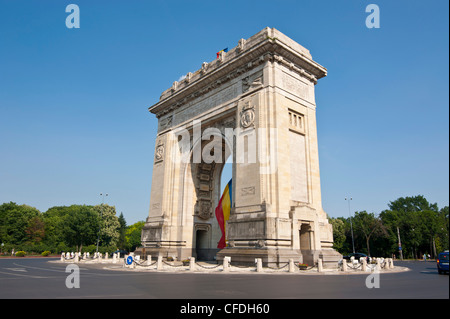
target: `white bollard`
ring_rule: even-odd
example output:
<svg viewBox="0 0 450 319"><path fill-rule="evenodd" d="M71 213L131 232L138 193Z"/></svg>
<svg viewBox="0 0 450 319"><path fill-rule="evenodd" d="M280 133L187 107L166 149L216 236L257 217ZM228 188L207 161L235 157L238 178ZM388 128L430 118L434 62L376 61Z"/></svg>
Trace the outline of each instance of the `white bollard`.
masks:
<svg viewBox="0 0 450 319"><path fill-rule="evenodd" d="M376 261L376 269L377 271L381 271L381 267L380 258L377 258Z"/></svg>
<svg viewBox="0 0 450 319"><path fill-rule="evenodd" d="M367 261L365 257L361 257L360 259L362 266L362 271L365 272L367 271Z"/></svg>
<svg viewBox="0 0 450 319"><path fill-rule="evenodd" d="M323 262L321 258L319 258L318 261L318 272L323 272Z"/></svg>
<svg viewBox="0 0 450 319"><path fill-rule="evenodd" d="M289 259L289 272L291 273L295 272L295 268L294 261L293 259Z"/></svg>
<svg viewBox="0 0 450 319"><path fill-rule="evenodd" d="M194 271L196 270L195 265L195 258L193 257L191 257L189 258L190 262L189 269L190 271Z"/></svg>
<svg viewBox="0 0 450 319"><path fill-rule="evenodd" d="M262 260L261 258L257 258L256 261L256 271L258 272L262 272Z"/></svg>
<svg viewBox="0 0 450 319"><path fill-rule="evenodd" d="M64 257L65 255L63 251L61 254L61 260L59 261L64 262Z"/></svg>
<svg viewBox="0 0 450 319"><path fill-rule="evenodd" d="M224 257L223 262L223 272L229 272L229 263L231 259L231 257Z"/></svg>
<svg viewBox="0 0 450 319"><path fill-rule="evenodd" d="M152 258L151 255L147 255L147 264L146 262L147 266L150 266L151 264L152 259L150 258Z"/></svg>
<svg viewBox="0 0 450 319"><path fill-rule="evenodd" d="M163 256L159 255L157 261L157 270L162 270L163 268L162 261L162 257Z"/></svg>
<svg viewBox="0 0 450 319"><path fill-rule="evenodd" d="M347 272L347 261L344 259L343 258L342 269L344 272Z"/></svg>

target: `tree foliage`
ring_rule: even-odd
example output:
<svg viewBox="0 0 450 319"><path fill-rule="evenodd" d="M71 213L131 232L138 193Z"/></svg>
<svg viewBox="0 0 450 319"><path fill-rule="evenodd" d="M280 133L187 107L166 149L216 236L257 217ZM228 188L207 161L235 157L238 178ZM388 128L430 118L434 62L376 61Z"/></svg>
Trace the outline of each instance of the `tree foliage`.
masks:
<svg viewBox="0 0 450 319"><path fill-rule="evenodd" d="M92 251L96 249L97 239L99 239L99 250L103 252L118 249L133 251L141 245L141 232L145 221L140 221L128 226L122 213L117 218L115 207L104 204L95 206L82 205L58 206L50 208L44 213L33 207L10 202L0 205L0 243L4 243L3 251L20 250L39 253L47 250L56 253L63 251ZM388 208L379 214L369 213L365 211L355 212L351 218L328 218L333 227L334 248L343 254L351 253L353 249L351 229L353 225L353 237L356 251L366 253L373 256L385 256L398 255L398 233L400 234L403 256L410 258L420 258L424 253L433 255L449 248L449 207L438 208L437 204L430 203L421 195L411 197L402 197L388 203Z"/></svg>
<svg viewBox="0 0 450 319"><path fill-rule="evenodd" d="M99 239L99 250L103 252L107 251L111 252L117 249L134 249L140 245L140 232L139 228L143 222L127 227L123 213L117 218L115 207L104 204L95 206L83 205L59 206L52 207L43 213L33 207L10 202L0 205L0 243L4 243L3 251L22 250L38 253L49 251L56 253L63 251L95 251Z"/></svg>
<svg viewBox="0 0 450 319"><path fill-rule="evenodd" d="M143 227L145 223L144 221L140 221L128 227L127 228L125 233L126 235L126 248L130 251L137 249L135 248L141 245L141 232Z"/></svg>
<svg viewBox="0 0 450 319"><path fill-rule="evenodd" d="M120 226L119 220L116 214L115 207L105 204L101 204L103 205L94 206L93 209L96 213L99 221L99 235L100 241L102 245L109 246L117 246L120 234L119 232Z"/></svg>
<svg viewBox="0 0 450 319"><path fill-rule="evenodd" d="M352 252L351 221L353 223L355 250L374 256L390 256L394 254L399 256L399 249L398 234L400 234L403 256L407 258L419 258L425 253L433 256L449 247L449 232L448 205L439 210L437 204L429 203L423 195L409 197L401 197L388 203L388 209L383 211L378 215L364 211L355 213L352 219L340 217L329 219L333 227L335 241L334 246L340 253L347 254ZM345 240L341 239L344 233Z"/></svg>

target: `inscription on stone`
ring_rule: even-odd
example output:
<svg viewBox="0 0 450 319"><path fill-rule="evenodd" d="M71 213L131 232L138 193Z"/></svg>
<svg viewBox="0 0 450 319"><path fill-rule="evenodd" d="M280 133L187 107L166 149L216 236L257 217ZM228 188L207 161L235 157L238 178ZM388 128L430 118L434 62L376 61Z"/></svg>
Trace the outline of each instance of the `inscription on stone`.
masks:
<svg viewBox="0 0 450 319"><path fill-rule="evenodd" d="M254 195L255 193L255 187L253 186L249 187L245 187L241 189L241 196L247 196Z"/></svg>

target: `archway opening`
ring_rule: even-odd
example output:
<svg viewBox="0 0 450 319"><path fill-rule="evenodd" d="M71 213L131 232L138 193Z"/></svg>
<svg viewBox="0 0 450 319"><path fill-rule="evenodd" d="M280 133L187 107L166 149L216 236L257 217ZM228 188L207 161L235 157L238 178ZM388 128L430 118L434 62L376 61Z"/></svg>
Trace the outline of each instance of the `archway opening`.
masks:
<svg viewBox="0 0 450 319"><path fill-rule="evenodd" d="M198 141L193 148L193 152L200 152L201 156L197 162L193 161L190 165L191 173L190 175L193 181L194 196L192 201L193 213L193 226L194 230L193 235L193 252L198 260L214 260L216 254L219 250L218 245L222 235L221 229L217 220L215 212L217 206L223 193L224 188L231 178L232 174L232 158L230 149L230 145L223 134L216 134L209 139Z"/></svg>
<svg viewBox="0 0 450 319"><path fill-rule="evenodd" d="M204 229L197 229L196 234L196 250L197 260L208 260L210 259L209 252L209 245L210 247L209 240L209 234L208 230Z"/></svg>

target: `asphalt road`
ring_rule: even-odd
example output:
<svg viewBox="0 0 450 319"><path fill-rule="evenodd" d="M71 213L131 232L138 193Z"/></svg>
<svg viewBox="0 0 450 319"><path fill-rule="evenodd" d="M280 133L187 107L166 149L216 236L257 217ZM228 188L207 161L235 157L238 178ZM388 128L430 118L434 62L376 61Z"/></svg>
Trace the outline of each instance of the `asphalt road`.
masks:
<svg viewBox="0 0 450 319"><path fill-rule="evenodd" d="M380 275L379 288L368 289L366 285L367 275L311 275L289 274L264 274L250 273L246 274L220 273L211 274L203 273L171 273L114 271L91 265L80 265L79 288L66 288L66 278L73 273L66 272L67 264L49 263L49 259L41 258L24 258L0 259L0 299L32 299L36 298L51 299L91 298L110 299L166 299L193 300L220 299L224 300L253 299L402 299L449 299L449 275L439 275L434 262L396 262L396 265L408 267L411 271Z"/></svg>

